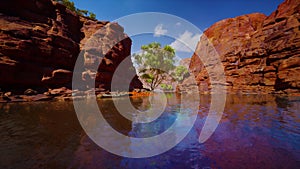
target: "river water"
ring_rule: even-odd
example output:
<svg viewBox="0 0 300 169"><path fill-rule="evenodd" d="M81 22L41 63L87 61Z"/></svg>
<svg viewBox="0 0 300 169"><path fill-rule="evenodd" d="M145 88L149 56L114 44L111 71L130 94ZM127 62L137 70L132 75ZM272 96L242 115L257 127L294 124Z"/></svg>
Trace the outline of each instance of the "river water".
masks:
<svg viewBox="0 0 300 169"><path fill-rule="evenodd" d="M207 116L210 104L210 96L201 94L197 118L193 127L184 139L172 149L159 155L146 158L130 158L118 156L108 152L92 141L80 125L77 118L72 101L35 102L27 103L14 103L0 104L0 168L7 169L13 168L32 169L52 168L57 169L63 168L86 169L92 168L99 169L140 169L144 168L153 169L177 169L242 168L299 168L300 164L300 97L293 97L266 95L228 95L223 115L219 124L213 135L205 143L199 143L198 138ZM171 126L179 116L180 99L175 95L170 94L167 98L168 104L161 117L149 124L141 123L134 123L119 114L111 99L103 99L97 101L100 109L107 122L116 130L124 135L140 138L151 137L160 134ZM131 99L133 106L141 110L148 109L149 99L145 97ZM124 145L120 140L108 140L114 145ZM93 123L93 119L89 119L87 123Z"/></svg>

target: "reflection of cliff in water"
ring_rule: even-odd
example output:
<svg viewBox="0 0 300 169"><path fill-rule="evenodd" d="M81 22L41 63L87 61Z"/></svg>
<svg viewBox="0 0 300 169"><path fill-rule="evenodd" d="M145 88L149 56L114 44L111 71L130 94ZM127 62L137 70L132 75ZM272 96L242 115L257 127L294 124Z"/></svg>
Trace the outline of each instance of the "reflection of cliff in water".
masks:
<svg viewBox="0 0 300 169"><path fill-rule="evenodd" d="M0 104L0 152L0 168L26 168L30 169L51 168L93 168L97 169L116 168L132 169L137 168L172 168L176 169L204 167L217 168L252 168L298 168L300 156L299 123L300 98L268 95L228 95L224 113L219 125L215 132L209 140L202 145L197 141L209 110L211 95L200 95L200 100L198 116L195 125L186 138L175 147L167 152L157 156L138 160L120 157L107 152L94 143L86 134L78 122L72 102L54 102L22 103ZM169 128L179 116L178 111L181 96L169 95L168 104L162 116L158 119L148 124L133 123L118 113L111 99L98 100L99 107L107 122L122 134L140 138L153 136ZM147 97L140 98L132 98L131 102L136 107L142 110L146 110L150 104ZM110 140L113 145L128 145L129 149L135 149L130 143L125 143L120 140ZM87 122L93 125L95 119L91 118ZM175 133L171 138L176 139ZM160 141L156 144L165 144Z"/></svg>
<svg viewBox="0 0 300 169"><path fill-rule="evenodd" d="M36 102L34 103L24 103L0 104L0 143L1 141L0 148L1 153L0 158L0 168L64 168L73 160L69 156L74 153L80 144L81 133L81 129L79 124L71 102Z"/></svg>

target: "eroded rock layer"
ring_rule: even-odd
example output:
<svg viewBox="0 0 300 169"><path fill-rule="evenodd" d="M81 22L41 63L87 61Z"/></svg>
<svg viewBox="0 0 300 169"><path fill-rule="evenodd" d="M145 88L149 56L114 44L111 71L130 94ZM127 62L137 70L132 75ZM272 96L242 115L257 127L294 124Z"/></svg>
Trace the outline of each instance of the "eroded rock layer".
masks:
<svg viewBox="0 0 300 169"><path fill-rule="evenodd" d="M106 61L101 63L102 73L108 74L112 74L120 62L125 58L130 55L131 41L124 32L124 29L116 23L103 22L89 19L77 15L59 3L49 0L12 0L8 1L0 1L0 87L3 90L23 90L29 88L33 88L43 90L47 88L66 87L71 87L74 65L79 55L80 51L86 52L85 45L89 38L99 29L103 28L101 37L98 38L97 46L95 46L98 58L96 59ZM87 64L92 60L86 53L82 59L84 72L92 72L100 78L96 78L96 87L100 86L105 90L109 90L111 77L108 76L104 77L98 71L90 70ZM136 77L132 82L131 88L141 88L141 83ZM106 46L112 46L106 54L101 53L102 48Z"/></svg>
<svg viewBox="0 0 300 169"><path fill-rule="evenodd" d="M200 91L205 92L211 90L210 80L206 70L214 65L207 65L206 68L199 58L207 58L213 55L214 51L210 50L208 46L212 45L218 53L225 70L226 81L223 85L227 85L227 91L235 93L239 92L250 93L272 93L276 92L293 93L299 93L300 89L300 6L299 0L286 0L268 17L263 14L256 13L223 20L214 24L204 32L204 36L202 36L198 45L196 51L191 60L190 69L194 74ZM182 86L188 86L190 82L186 82Z"/></svg>

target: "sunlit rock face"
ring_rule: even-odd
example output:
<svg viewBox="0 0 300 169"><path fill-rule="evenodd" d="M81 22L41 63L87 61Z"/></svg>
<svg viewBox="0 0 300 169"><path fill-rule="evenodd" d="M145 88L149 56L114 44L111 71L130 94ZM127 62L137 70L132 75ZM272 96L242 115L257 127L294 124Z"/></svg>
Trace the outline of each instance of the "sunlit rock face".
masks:
<svg viewBox="0 0 300 169"><path fill-rule="evenodd" d="M130 57L132 40L124 33L124 29L116 23L107 23L102 27L98 28L94 26L96 24L90 24L91 20L87 22L84 22L84 27L83 32L94 32L92 36L87 36L83 39L81 44L82 48L81 56L83 57L84 70L82 74L83 79L91 79L95 80L95 85L102 89L108 89L110 90L112 78L116 69L117 69L120 63L123 62L123 67L126 67L122 75L117 77L117 83L121 84L129 80L127 74L135 74L135 69L132 64L131 59L124 59ZM139 81L136 75L131 82L131 86L125 86L131 90L135 88L142 88L142 83Z"/></svg>
<svg viewBox="0 0 300 169"><path fill-rule="evenodd" d="M208 58L215 53L208 47L212 45L218 54L224 67L226 81L223 85L227 85L227 91L235 93L239 92L248 93L271 93L275 92L294 93L300 93L300 13L299 15L300 8L299 1L295 0L286 0L268 17L263 14L256 13L223 20L216 23L206 30L201 38L194 55L192 57L190 67L195 76L200 91L205 92L210 91L211 87L207 70L215 65L208 65L205 67L203 63L199 58ZM182 85L190 85L188 81Z"/></svg>
<svg viewBox="0 0 300 169"><path fill-rule="evenodd" d="M105 55L99 51L98 56L106 62L100 62L105 74L111 75L120 62L125 58L130 55L131 41L124 32L124 29L116 23L110 23L106 21L98 21L83 17L77 15L59 3L49 0L10 0L10 1L0 1L0 37L1 41L0 50L0 88L8 90L32 88L40 89L62 87L71 87L74 66L81 50L85 50L85 45L90 37L99 29L104 28L102 31L103 37L98 39L97 50L107 46L112 46ZM103 89L108 90L111 78L102 76L97 70L90 70L88 65L91 60L88 53L83 55L82 62L84 68L83 72L91 72L95 74L97 88L100 84ZM131 88L137 88L141 87L140 81L136 78L133 79ZM105 27L108 23L110 26ZM87 50L80 53L88 52Z"/></svg>

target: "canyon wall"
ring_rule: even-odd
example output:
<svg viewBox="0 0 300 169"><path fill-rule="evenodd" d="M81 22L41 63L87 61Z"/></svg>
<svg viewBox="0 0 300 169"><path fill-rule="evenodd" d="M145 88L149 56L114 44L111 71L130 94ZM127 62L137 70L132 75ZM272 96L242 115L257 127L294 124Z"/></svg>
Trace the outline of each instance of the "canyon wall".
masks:
<svg viewBox="0 0 300 169"><path fill-rule="evenodd" d="M226 79L226 83L221 85L226 85L227 92L234 93L300 93L300 87L300 4L298 0L286 0L269 16L265 16L264 14L256 13L223 20L216 23L206 30L200 40L194 55L192 57L190 65L190 69L194 74L196 78L196 82L201 92L209 92L211 88L209 76L206 70L214 65L208 65L205 67L200 58L206 59L215 53L209 49L210 44L214 47L218 54L224 67ZM188 79L182 85L183 88L191 85Z"/></svg>
<svg viewBox="0 0 300 169"><path fill-rule="evenodd" d="M51 88L66 87L71 88L72 78L74 66L77 58L81 60L83 69L82 76L83 82L88 74L91 78L96 78L96 86L104 90L110 90L110 83L113 72L121 61L129 56L131 51L131 39L124 33L124 29L116 23L110 23L106 21L98 21L80 16L69 10L63 5L50 0L10 0L10 1L0 1L0 88L3 90L23 90L30 88L43 91ZM132 82L130 88L140 88L143 86L136 76ZM92 36L97 39L97 43L94 43L92 48L86 49L85 45ZM89 64L100 64L99 70L89 70ZM102 52L105 47L110 47L105 54ZM95 34L100 28L102 33ZM132 63L128 63L128 67L132 67ZM128 71L135 71L129 68Z"/></svg>

